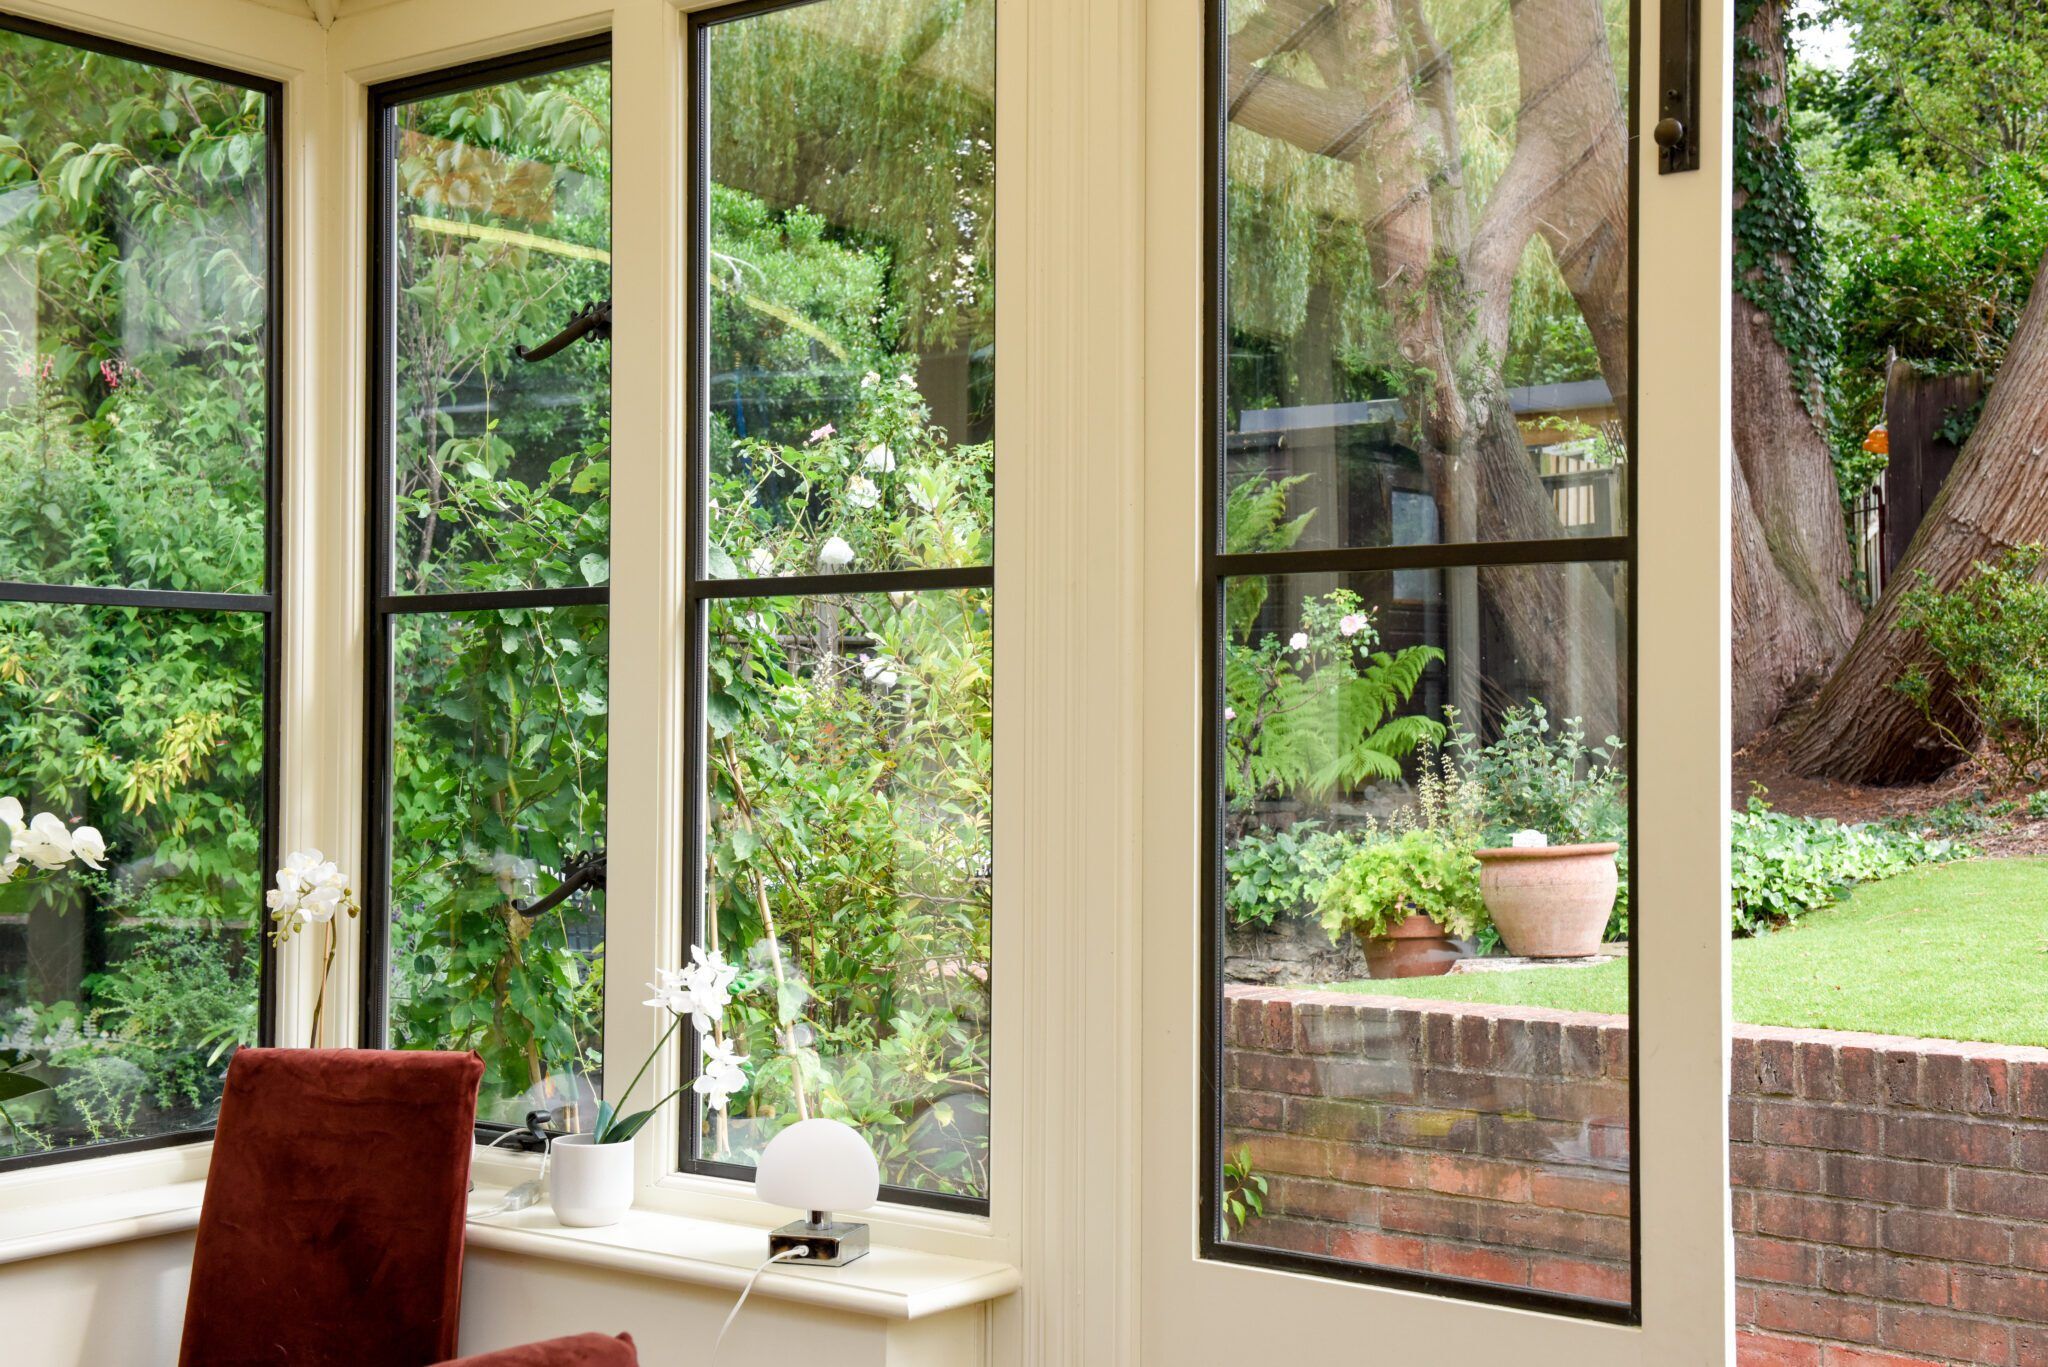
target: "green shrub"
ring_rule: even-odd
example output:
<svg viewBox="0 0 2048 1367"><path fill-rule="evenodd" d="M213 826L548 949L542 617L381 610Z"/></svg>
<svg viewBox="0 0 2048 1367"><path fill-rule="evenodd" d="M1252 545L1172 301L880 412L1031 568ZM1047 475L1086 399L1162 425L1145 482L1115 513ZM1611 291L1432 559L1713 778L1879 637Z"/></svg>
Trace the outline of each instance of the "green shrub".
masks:
<svg viewBox="0 0 2048 1367"><path fill-rule="evenodd" d="M1276 831L1255 830L1238 840L1225 855L1227 882L1226 899L1233 925L1269 926L1278 918L1306 913L1314 904L1321 889L1356 844L1356 837L1344 831L1323 829L1320 822L1309 819Z"/></svg>
<svg viewBox="0 0 2048 1367"><path fill-rule="evenodd" d="M1992 742L2012 786L2023 783L2034 766L2048 757L2048 586L2037 581L2045 549L2038 545L2012 548L1995 564L1977 563L1971 576L1953 591L1941 591L1923 571L1920 583L1903 596L1899 629L1919 634L1938 667L1934 674L1916 663L1895 686L1914 703L1936 732L1963 756L1974 755L1977 733ZM1935 701L1950 698L1967 713L1968 726L1958 729L1947 725Z"/></svg>
<svg viewBox="0 0 2048 1367"><path fill-rule="evenodd" d="M1473 935L1487 919L1479 889L1479 866L1470 846L1431 828L1414 828L1384 836L1354 850L1323 887L1318 903L1321 923L1334 944L1348 933L1370 938L1383 935L1414 912L1427 915L1454 938Z"/></svg>
<svg viewBox="0 0 2048 1367"><path fill-rule="evenodd" d="M1832 819L1799 817L1774 811L1760 796L1752 796L1745 811L1734 814L1731 851L1733 927L1737 935L1748 935L1791 923L1802 915L1831 905L1848 885L1890 877L1916 865L1967 857L1972 851L1956 842L1873 825L1846 825Z"/></svg>

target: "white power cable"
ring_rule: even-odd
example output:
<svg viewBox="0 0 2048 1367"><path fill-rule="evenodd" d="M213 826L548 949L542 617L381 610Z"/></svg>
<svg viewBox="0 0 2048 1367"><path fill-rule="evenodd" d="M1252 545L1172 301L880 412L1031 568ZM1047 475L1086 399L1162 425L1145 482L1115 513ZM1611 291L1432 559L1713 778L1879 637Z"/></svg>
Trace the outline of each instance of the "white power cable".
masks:
<svg viewBox="0 0 2048 1367"><path fill-rule="evenodd" d="M749 1278L738 1300L722 1326L715 1342L711 1361L715 1361L719 1349L759 1278L772 1264L785 1259L805 1257L810 1253L808 1245L799 1244L773 1255L760 1264Z"/></svg>
<svg viewBox="0 0 2048 1367"><path fill-rule="evenodd" d="M511 1188L505 1192L498 1205L490 1209L470 1213L465 1217L470 1220L488 1219L497 1215L523 1210L538 1203L547 1174L552 1151L551 1143L544 1145L540 1169L536 1176ZM529 1133L525 1130L515 1129L503 1133L484 1147L492 1148L517 1135Z"/></svg>

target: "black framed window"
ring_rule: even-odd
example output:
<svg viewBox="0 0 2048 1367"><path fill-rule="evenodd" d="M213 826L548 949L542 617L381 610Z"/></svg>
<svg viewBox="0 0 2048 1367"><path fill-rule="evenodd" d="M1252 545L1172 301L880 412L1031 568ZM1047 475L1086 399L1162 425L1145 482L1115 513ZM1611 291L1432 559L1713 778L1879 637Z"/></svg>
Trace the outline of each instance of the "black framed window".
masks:
<svg viewBox="0 0 2048 1367"><path fill-rule="evenodd" d="M598 38L373 89L371 490L366 920L370 949L363 1014L367 1042L399 1047L476 1049L486 1062L479 1121L514 1124L543 1109L560 1130L587 1129L603 1077L603 893L577 872L603 855L608 734L610 347L606 328L551 352L543 343L610 293L610 75L608 39Z"/></svg>
<svg viewBox="0 0 2048 1367"><path fill-rule="evenodd" d="M1203 1256L1633 1322L1637 1297L1628 764L1633 723L1631 113L1634 8L1627 0L1566 0L1536 24L1512 7L1437 0L1343 8L1217 0L1209 6L1208 437L1205 454L1205 975ZM1572 935L1546 938L1516 919L1515 870L1537 869L1572 917Z"/></svg>
<svg viewBox="0 0 2048 1367"><path fill-rule="evenodd" d="M994 4L875 6L854 0L742 5L692 15L693 355L687 658L690 706L689 917L694 940L745 966L725 1027L749 1061L749 1083L721 1114L698 1108L684 1132L684 1168L745 1178L764 1143L800 1115L830 1115L860 1127L877 1152L890 1198L970 1211L985 1210L989 1178L993 693L994 300L993 296Z"/></svg>
<svg viewBox="0 0 2048 1367"><path fill-rule="evenodd" d="M0 796L55 817L63 841L87 824L101 833L106 854L45 870L23 851L0 882L0 1168L207 1137L232 1052L272 1036L263 904L277 815L280 342L280 88L272 82L0 15L0 508ZM0 867L13 833L0 824Z"/></svg>

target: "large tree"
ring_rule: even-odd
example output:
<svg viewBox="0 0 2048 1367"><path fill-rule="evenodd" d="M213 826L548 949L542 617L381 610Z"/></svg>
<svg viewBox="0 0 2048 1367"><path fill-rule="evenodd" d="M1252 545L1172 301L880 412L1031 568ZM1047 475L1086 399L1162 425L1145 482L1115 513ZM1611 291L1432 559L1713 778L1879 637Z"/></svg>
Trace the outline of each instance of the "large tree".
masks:
<svg viewBox="0 0 2048 1367"><path fill-rule="evenodd" d="M1629 402L1627 120L1600 0L1526 0L1510 7L1514 64L1511 151L1482 196L1468 180L1467 123L1459 82L1488 56L1482 40L1505 6L1456 16L1446 43L1433 24L1445 8L1408 0L1270 0L1231 34L1227 99L1233 125L1345 167L1350 202L1333 211L1358 229L1370 275L1352 286L1370 292L1385 311L1449 541L1543 539L1563 534L1514 419L1499 363L1508 350L1515 277L1533 240L1542 239L1584 318L1610 390L1624 410ZM1567 699L1596 735L1621 726L1611 688L1571 689L1569 680L1612 677L1612 660L1587 660L1587 643L1610 639L1614 599L1591 567L1491 567L1478 572L1477 587L1529 674L1576 695ZM1474 653L1452 650L1453 697L1477 696ZM1469 624L1479 606L1452 576L1452 616Z"/></svg>
<svg viewBox="0 0 2048 1367"><path fill-rule="evenodd" d="M1751 0L1738 9L1735 259L1733 326L1733 730L1736 745L1746 744L1771 725L1789 702L1811 693L1846 651L1861 612L1848 587L1851 568L1825 418L1825 372L1830 350L1818 230L1790 144L1786 102L1786 0Z"/></svg>

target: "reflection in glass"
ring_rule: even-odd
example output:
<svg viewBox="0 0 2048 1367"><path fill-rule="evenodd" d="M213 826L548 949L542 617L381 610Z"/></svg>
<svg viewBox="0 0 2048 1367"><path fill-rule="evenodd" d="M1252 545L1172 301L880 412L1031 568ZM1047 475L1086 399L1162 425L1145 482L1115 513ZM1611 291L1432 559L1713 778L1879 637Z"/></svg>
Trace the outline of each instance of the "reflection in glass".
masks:
<svg viewBox="0 0 2048 1367"><path fill-rule="evenodd" d="M0 581L260 593L266 577L268 174L267 100L262 93L0 29L0 121L11 143L0 151Z"/></svg>
<svg viewBox="0 0 2048 1367"><path fill-rule="evenodd" d="M1603 563L1400 571L1245 578L1226 581L1222 735L1225 1025L1220 1238L1232 1243L1622 1302L1629 1300L1628 939L1625 570ZM1504 905L1484 878L1523 831L1545 836L1547 861L1583 845L1580 866L1610 879L1586 929L1593 966L1564 970L1511 958L1555 949L1503 943ZM1557 607L1555 641L1528 652L1495 605L1533 600ZM1228 1203L1256 1177L1262 1204Z"/></svg>
<svg viewBox="0 0 2048 1367"><path fill-rule="evenodd" d="M257 615L0 603L0 796L101 831L107 851L102 872L77 863L44 874L24 865L0 887L0 1048L33 1056L32 1074L53 1088L21 1098L0 1091L0 1159L97 1142L143 1138L210 1123L232 1051L257 1039L262 888L265 619Z"/></svg>
<svg viewBox="0 0 2048 1367"><path fill-rule="evenodd" d="M394 593L602 584L608 581L609 342L582 342L538 365L513 360L514 344L536 345L556 333L584 305L610 296L610 67L597 63L425 99L398 107L393 145L396 405Z"/></svg>
<svg viewBox="0 0 2048 1367"><path fill-rule="evenodd" d="M712 575L794 575L843 564L833 541L852 548L856 569L990 562L992 527L987 510L994 422L993 163L993 4L985 0L824 0L718 23L707 29L710 242L704 292L709 313L708 450ZM965 500L976 512L955 540L935 547L926 538L934 506Z"/></svg>
<svg viewBox="0 0 2048 1367"><path fill-rule="evenodd" d="M714 601L709 605L705 942L746 967L725 1027L740 1033L752 1081L723 1114L705 1114L699 1149L705 1158L750 1165L772 1134L804 1114L836 1116L860 1127L879 1155L884 1183L930 1192L985 1196L988 1172L992 745L990 594L980 590Z"/></svg>
<svg viewBox="0 0 2048 1367"><path fill-rule="evenodd" d="M603 844L608 712L608 627L603 608L554 608L401 616L395 619L390 912L390 1034L394 1047L476 1049L487 1064L479 1117L516 1123L531 1109L556 1109L560 1128L575 1129L575 1103L601 1081L603 894L579 894L536 920L519 915L514 903L534 901L559 883L565 859Z"/></svg>
<svg viewBox="0 0 2048 1367"><path fill-rule="evenodd" d="M1304 503L1319 514L1296 532L1300 548L1401 544L1390 498L1397 488L1430 489L1442 513L1432 538L1457 543L1621 533L1628 374L1626 67L1629 5L1622 0L1567 0L1526 21L1508 4L1442 0L1348 7L1336 19L1298 0L1231 0L1225 76L1228 354L1225 397L1229 475L1300 479Z"/></svg>

